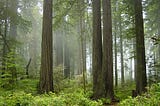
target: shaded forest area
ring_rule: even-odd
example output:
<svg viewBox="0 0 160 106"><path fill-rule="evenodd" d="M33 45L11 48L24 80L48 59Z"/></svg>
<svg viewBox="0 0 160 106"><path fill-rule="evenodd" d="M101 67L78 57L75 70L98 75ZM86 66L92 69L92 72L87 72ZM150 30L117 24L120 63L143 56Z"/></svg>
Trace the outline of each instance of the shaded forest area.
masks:
<svg viewBox="0 0 160 106"><path fill-rule="evenodd" d="M159 106L160 104L160 21L160 0L0 0L0 106Z"/></svg>

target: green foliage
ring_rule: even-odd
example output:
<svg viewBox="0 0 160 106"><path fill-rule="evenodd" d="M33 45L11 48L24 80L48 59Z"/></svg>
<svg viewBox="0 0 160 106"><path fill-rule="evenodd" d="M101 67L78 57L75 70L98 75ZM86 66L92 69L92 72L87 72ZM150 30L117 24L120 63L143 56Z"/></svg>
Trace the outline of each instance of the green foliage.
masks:
<svg viewBox="0 0 160 106"><path fill-rule="evenodd" d="M127 97L129 98L124 100L120 103L120 106L159 106L160 104L160 83L158 84L151 85L153 86L150 88L148 88L148 92L144 94L142 96L138 96L135 98L130 97L132 96Z"/></svg>
<svg viewBox="0 0 160 106"><path fill-rule="evenodd" d="M130 80L126 81L126 83L122 86L120 86L115 89L115 94L117 98L118 96L118 98L120 101L128 98L128 96L132 96L132 90L136 89L135 88L135 83L132 81L128 81Z"/></svg>
<svg viewBox="0 0 160 106"><path fill-rule="evenodd" d="M103 104L111 104L111 99L107 98L103 98L99 99L101 100Z"/></svg>
<svg viewBox="0 0 160 106"><path fill-rule="evenodd" d="M102 106L102 102L100 101L93 101L88 98L86 98L84 94L82 89L79 89L74 92L66 93L61 93L58 95L57 95L54 93L45 94L41 95L34 96L29 93L26 93L22 91L15 92L11 94L10 93L10 92L2 96L0 96L0 106Z"/></svg>
<svg viewBox="0 0 160 106"><path fill-rule="evenodd" d="M17 82L16 86L14 90L21 91L25 91L23 92L35 94L37 93L37 89L38 81L37 79L22 79L18 81Z"/></svg>
<svg viewBox="0 0 160 106"><path fill-rule="evenodd" d="M1 101L0 104L0 106L27 106L32 103L33 99L33 96L31 94L27 94L23 92L17 92L15 93L6 95L2 97L1 95L0 100Z"/></svg>
<svg viewBox="0 0 160 106"><path fill-rule="evenodd" d="M53 19L55 19L53 21L55 28L59 28L62 23L68 23L64 20L67 15L69 15L69 13L74 7L73 8L74 4L75 6L76 0L72 1L66 0L58 0L54 3L54 7L53 5L55 11L54 11L56 15L55 15Z"/></svg>
<svg viewBox="0 0 160 106"><path fill-rule="evenodd" d="M78 85L76 80L64 80L63 83L66 86L63 86L63 90L62 90L56 94L51 92L47 94L38 95L37 96L36 91L38 80L36 79L20 79L22 80L18 80L15 88L11 90L0 88L0 106L102 106L103 100L94 101L90 99L90 97L92 94L91 90L88 90L88 87L85 95L82 88L82 87Z"/></svg>
<svg viewBox="0 0 160 106"><path fill-rule="evenodd" d="M18 75L22 73L23 73L23 69L20 63L19 64L20 59L18 55L13 51L12 51L8 53L7 54L3 59L4 63L4 66L3 64L0 71L2 74L0 76L0 84L1 88L2 86L8 89L14 88L13 87L16 83Z"/></svg>
<svg viewBox="0 0 160 106"><path fill-rule="evenodd" d="M56 67L55 66L53 73L54 89L56 93L57 91L57 93L61 91L64 87L65 86L64 81L63 71L63 67L64 66L60 65Z"/></svg>
<svg viewBox="0 0 160 106"><path fill-rule="evenodd" d="M18 18L17 21L19 23L18 26L21 32L24 32L25 34L29 32L31 32L32 25L31 21L29 21L25 19L20 15L16 18Z"/></svg>

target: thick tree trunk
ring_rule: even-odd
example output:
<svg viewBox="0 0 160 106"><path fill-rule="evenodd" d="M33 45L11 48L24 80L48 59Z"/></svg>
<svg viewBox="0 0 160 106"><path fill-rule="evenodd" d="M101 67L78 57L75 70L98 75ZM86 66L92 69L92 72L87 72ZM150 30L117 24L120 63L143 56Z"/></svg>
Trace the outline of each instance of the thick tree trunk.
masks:
<svg viewBox="0 0 160 106"><path fill-rule="evenodd" d="M102 76L102 43L101 28L101 10L100 12L101 7L100 4L101 4L100 0L93 0L93 44L92 51L93 49L92 54L93 52L92 57L92 62L93 78L93 97L94 99L98 99L102 97L103 95L103 91L104 93L103 89Z"/></svg>
<svg viewBox="0 0 160 106"><path fill-rule="evenodd" d="M143 21L142 6L142 0L135 0L135 21L136 37L136 51L137 67L136 72L137 70L136 75L136 90L137 94L141 94L145 91L146 91L145 87L147 86L146 69L145 53L144 38L144 30Z"/></svg>
<svg viewBox="0 0 160 106"><path fill-rule="evenodd" d="M112 46L112 27L111 12L111 4L110 0L104 0L102 1L103 13L103 71L104 83L105 93L105 97L107 97L111 99L114 99L113 83L113 61Z"/></svg>
<svg viewBox="0 0 160 106"><path fill-rule="evenodd" d="M39 87L40 93L42 93L49 92L54 90L53 87L53 52L52 35L52 0L44 0L43 9L43 18L42 35L42 47L41 58L41 62L40 79L40 83Z"/></svg>

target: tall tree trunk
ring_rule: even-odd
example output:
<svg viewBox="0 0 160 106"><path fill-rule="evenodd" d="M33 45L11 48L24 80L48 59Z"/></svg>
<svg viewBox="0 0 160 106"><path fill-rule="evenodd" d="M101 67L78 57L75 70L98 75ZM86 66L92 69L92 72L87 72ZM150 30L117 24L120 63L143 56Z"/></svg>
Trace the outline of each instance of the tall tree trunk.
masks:
<svg viewBox="0 0 160 106"><path fill-rule="evenodd" d="M136 75L136 88L137 94L142 94L145 90L146 92L145 88L147 85L146 69L145 53L144 38L144 30L143 21L142 6L142 0L135 0L135 21L136 37L136 51L137 67L136 72L137 70Z"/></svg>
<svg viewBox="0 0 160 106"><path fill-rule="evenodd" d="M131 50L130 53L130 58L131 56L130 63L130 69L129 76L130 74L130 79L132 82L132 78L133 68L133 60ZM133 50L133 49L132 48L132 50Z"/></svg>
<svg viewBox="0 0 160 106"><path fill-rule="evenodd" d="M40 93L42 93L49 92L54 90L53 85L53 50L52 50L53 48L52 39L53 41L52 36L52 0L44 0L43 9L43 17L42 34L42 43L41 47L42 45L41 58L41 62L40 79L40 83L39 87Z"/></svg>
<svg viewBox="0 0 160 106"><path fill-rule="evenodd" d="M114 70L115 74L114 72L115 76L115 79L114 77L115 83L115 87L119 86L118 85L118 76L117 63L117 32L118 28L117 23L118 25L117 19L118 21L117 16L118 15L114 15L114 23L113 21L114 27L114 59L115 65ZM118 2L116 1L114 1L115 7L114 6L114 11L115 13L118 9Z"/></svg>
<svg viewBox="0 0 160 106"><path fill-rule="evenodd" d="M78 63L79 63L78 67L79 67L78 71L78 75L82 74L83 69L81 68L83 68L82 59L82 49L81 45L82 47L81 42L78 42L78 52L79 50L78 56L79 60Z"/></svg>
<svg viewBox="0 0 160 106"><path fill-rule="evenodd" d="M81 26L80 24L81 28L81 42L80 40L81 46L81 53L82 61L81 59L82 63L82 71L83 77L83 81L84 93L86 90L86 75L85 77L86 71L86 58L85 47L86 49L84 36L83 29L83 24L84 24L81 19Z"/></svg>
<svg viewBox="0 0 160 106"><path fill-rule="evenodd" d="M85 5L84 0L81 0L79 6L81 7L80 12L80 37L81 49L81 53L82 57L81 55L82 59L82 70L83 78L83 82L84 94L86 90L86 43L85 28L85 17L84 19L85 15Z"/></svg>
<svg viewBox="0 0 160 106"><path fill-rule="evenodd" d="M93 97L94 99L98 99L102 97L103 96L103 92L102 77L102 42L101 27L101 7L100 3L101 4L100 0L93 0L93 27L93 44L92 51L93 49L92 54L93 52L92 57L92 62L93 78Z"/></svg>
<svg viewBox="0 0 160 106"><path fill-rule="evenodd" d="M114 48L115 52L114 50L115 56L115 87L119 86L118 85L118 77L117 64L117 40L116 42L117 39L117 32L116 34L117 29L116 22L114 26L115 26L114 42L115 42L114 44Z"/></svg>
<svg viewBox="0 0 160 106"><path fill-rule="evenodd" d="M123 57L123 45L122 32L122 27L121 23L122 25L121 20L121 16L119 16L120 22L119 20L119 24L120 38L120 47L121 61L121 84L123 87L124 83L124 67L123 62L124 64Z"/></svg>
<svg viewBox="0 0 160 106"><path fill-rule="evenodd" d="M137 68L137 63L136 50L136 39L134 39L132 40L133 44L134 56L134 79L136 82L136 76L137 70L136 72Z"/></svg>
<svg viewBox="0 0 160 106"><path fill-rule="evenodd" d="M110 0L102 0L103 14L103 71L104 83L105 93L105 97L107 97L111 99L114 99L113 82L113 62L112 45L112 28L111 11L111 4Z"/></svg>
<svg viewBox="0 0 160 106"><path fill-rule="evenodd" d="M158 38L160 38L160 6L159 4L158 17L158 23L157 28L158 26L158 32L157 30L158 34ZM160 45L158 45L158 62L160 58ZM160 5L160 2L159 3Z"/></svg>

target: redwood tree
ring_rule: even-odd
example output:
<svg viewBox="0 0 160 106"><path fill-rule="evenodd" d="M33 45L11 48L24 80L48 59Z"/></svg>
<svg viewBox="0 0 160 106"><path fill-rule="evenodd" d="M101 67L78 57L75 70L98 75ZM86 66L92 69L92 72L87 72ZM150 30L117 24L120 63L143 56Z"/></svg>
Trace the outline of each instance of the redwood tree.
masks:
<svg viewBox="0 0 160 106"><path fill-rule="evenodd" d="M136 60L137 65L136 74L136 90L137 94L141 94L145 91L145 87L147 86L146 69L145 54L144 38L144 28L143 21L142 6L142 0L135 0L135 22L136 38L136 58L137 62Z"/></svg>
<svg viewBox="0 0 160 106"><path fill-rule="evenodd" d="M105 93L105 97L109 97L110 99L114 99L113 84L113 60L112 45L112 27L111 12L111 4L110 0L102 0L103 14L103 69L104 83Z"/></svg>
<svg viewBox="0 0 160 106"><path fill-rule="evenodd" d="M92 59L92 63L93 77L93 97L94 99L98 99L102 97L103 93L102 76L102 42L101 27L101 14L100 10L101 6L101 1L99 0L93 0L93 49L92 54L93 52L92 57L93 55Z"/></svg>
<svg viewBox="0 0 160 106"><path fill-rule="evenodd" d="M40 83L39 87L40 93L43 93L55 90L53 88L53 54L52 47L53 49L52 38L52 0L44 0L43 9L43 17L42 34L42 43L41 47L42 45L41 56L41 62L40 79Z"/></svg>

